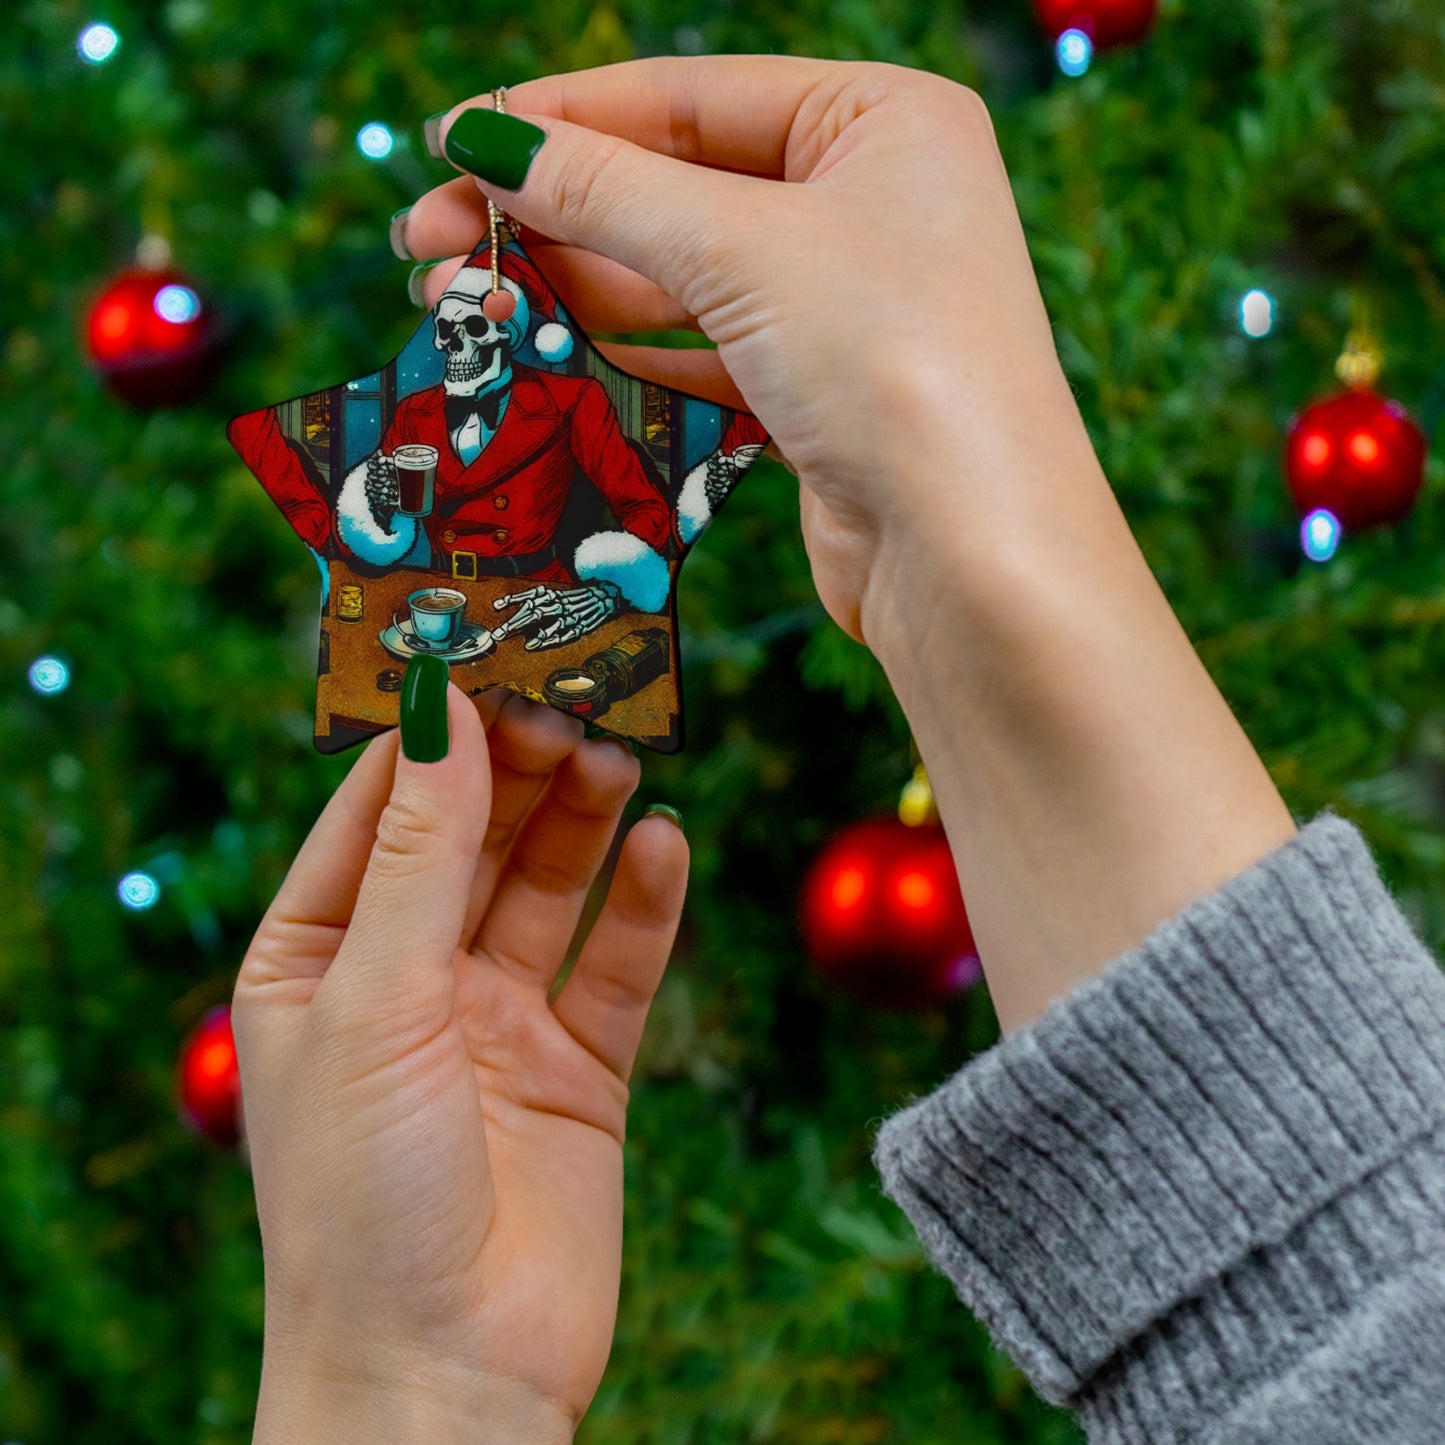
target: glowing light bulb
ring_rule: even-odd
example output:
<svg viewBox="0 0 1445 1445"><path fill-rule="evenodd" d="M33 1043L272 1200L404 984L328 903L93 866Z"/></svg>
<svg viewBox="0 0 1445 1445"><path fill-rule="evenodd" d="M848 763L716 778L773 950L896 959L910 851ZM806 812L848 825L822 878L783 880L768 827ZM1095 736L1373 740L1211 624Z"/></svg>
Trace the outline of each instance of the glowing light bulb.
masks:
<svg viewBox="0 0 1445 1445"><path fill-rule="evenodd" d="M1059 35L1056 45L1056 57L1060 69L1066 76L1079 77L1086 73L1091 65L1094 49L1091 39L1083 30L1072 28Z"/></svg>
<svg viewBox="0 0 1445 1445"><path fill-rule="evenodd" d="M394 147L394 137L390 128L379 122L372 122L362 127L356 138L357 146L366 157L375 160L381 160L390 155Z"/></svg>
<svg viewBox="0 0 1445 1445"><path fill-rule="evenodd" d="M120 881L117 890L118 897L123 906L133 911L142 911L150 908L159 900L161 889L156 879L145 872L135 871L125 875Z"/></svg>
<svg viewBox="0 0 1445 1445"><path fill-rule="evenodd" d="M112 57L119 45L119 36L111 26L103 23L96 23L88 26L81 32L77 42L77 49L81 57L89 63L96 65L102 64Z"/></svg>
<svg viewBox="0 0 1445 1445"><path fill-rule="evenodd" d="M1315 562L1326 562L1335 555L1341 538L1342 528L1337 518L1325 508L1319 508L1307 515L1301 526L1301 545L1306 557Z"/></svg>
<svg viewBox="0 0 1445 1445"><path fill-rule="evenodd" d="M36 692L46 696L60 694L68 687L70 680L70 668L61 660L50 655L38 659L32 663L28 671L29 684Z"/></svg>
<svg viewBox="0 0 1445 1445"><path fill-rule="evenodd" d="M183 324L194 319L200 314L202 307L199 297L190 287L177 284L167 284L157 292L153 304L155 312L161 319L174 324Z"/></svg>
<svg viewBox="0 0 1445 1445"><path fill-rule="evenodd" d="M1268 292L1258 289L1254 289L1245 294L1240 303L1240 325L1245 334L1254 338L1262 338L1272 331L1275 318L1275 302Z"/></svg>

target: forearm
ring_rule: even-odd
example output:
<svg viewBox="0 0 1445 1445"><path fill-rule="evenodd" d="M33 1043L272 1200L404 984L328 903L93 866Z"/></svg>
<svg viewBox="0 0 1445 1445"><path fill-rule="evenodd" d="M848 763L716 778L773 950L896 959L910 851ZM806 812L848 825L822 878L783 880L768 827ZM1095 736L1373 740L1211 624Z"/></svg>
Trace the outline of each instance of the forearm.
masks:
<svg viewBox="0 0 1445 1445"><path fill-rule="evenodd" d="M1257 754L1199 659L1135 543L1080 425L1070 418L1013 438L1015 475L980 496L978 509L923 516L882 539L863 606L863 633L884 666L914 731L957 862L973 929L1002 1027L1013 1031L1181 910L1289 839L1296 827ZM951 447L943 436L910 452L900 464L937 476ZM936 497L939 489L914 484L911 495Z"/></svg>

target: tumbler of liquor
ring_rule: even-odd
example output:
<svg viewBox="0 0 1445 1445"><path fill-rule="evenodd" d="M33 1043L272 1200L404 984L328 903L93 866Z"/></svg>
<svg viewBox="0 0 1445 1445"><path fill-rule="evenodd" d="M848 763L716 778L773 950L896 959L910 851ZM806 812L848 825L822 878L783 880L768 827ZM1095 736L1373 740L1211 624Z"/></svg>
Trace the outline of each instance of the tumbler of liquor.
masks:
<svg viewBox="0 0 1445 1445"><path fill-rule="evenodd" d="M364 617L364 593L361 585L343 585L338 588L337 616L339 620L348 622L361 621Z"/></svg>
<svg viewBox="0 0 1445 1445"><path fill-rule="evenodd" d="M437 447L423 444L404 444L395 448L392 459L397 474L399 487L399 514L422 518L431 514L433 507L435 477L439 454Z"/></svg>

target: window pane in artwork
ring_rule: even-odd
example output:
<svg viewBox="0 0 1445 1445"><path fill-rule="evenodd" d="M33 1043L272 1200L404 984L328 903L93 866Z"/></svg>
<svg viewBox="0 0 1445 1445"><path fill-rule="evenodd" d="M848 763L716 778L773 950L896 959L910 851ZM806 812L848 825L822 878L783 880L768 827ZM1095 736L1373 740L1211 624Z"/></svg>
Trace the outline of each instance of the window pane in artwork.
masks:
<svg viewBox="0 0 1445 1445"><path fill-rule="evenodd" d="M378 447L381 440L381 405L379 399L363 399L347 393L344 418L345 468L349 470Z"/></svg>

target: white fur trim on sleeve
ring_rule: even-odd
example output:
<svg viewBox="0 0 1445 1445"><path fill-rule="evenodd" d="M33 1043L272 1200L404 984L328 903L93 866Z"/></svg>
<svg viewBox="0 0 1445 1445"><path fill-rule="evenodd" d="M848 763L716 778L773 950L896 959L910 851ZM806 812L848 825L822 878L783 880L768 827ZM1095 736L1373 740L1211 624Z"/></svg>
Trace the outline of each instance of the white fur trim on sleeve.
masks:
<svg viewBox="0 0 1445 1445"><path fill-rule="evenodd" d="M668 567L664 558L631 532L599 532L583 539L575 552L574 569L581 580L600 580L612 582L630 604L642 611L660 612L666 607L670 582Z"/></svg>
<svg viewBox="0 0 1445 1445"><path fill-rule="evenodd" d="M712 520L713 514L707 498L705 485L709 463L705 460L696 466L687 474L677 499L677 513L679 536L684 545L691 545Z"/></svg>
<svg viewBox="0 0 1445 1445"><path fill-rule="evenodd" d="M357 559L369 565L384 566L397 562L411 549L417 539L418 519L396 515L396 530L387 531L378 526L365 493L367 466L363 460L344 479L337 502L337 527L340 541Z"/></svg>

